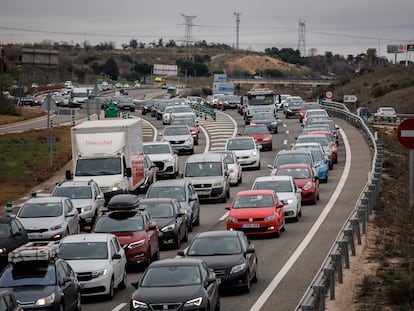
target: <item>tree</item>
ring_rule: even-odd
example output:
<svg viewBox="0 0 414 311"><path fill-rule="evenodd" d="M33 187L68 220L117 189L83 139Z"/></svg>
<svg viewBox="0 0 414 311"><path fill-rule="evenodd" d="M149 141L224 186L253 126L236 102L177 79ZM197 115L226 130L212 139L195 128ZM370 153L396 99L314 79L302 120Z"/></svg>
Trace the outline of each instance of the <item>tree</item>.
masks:
<svg viewBox="0 0 414 311"><path fill-rule="evenodd" d="M129 43L129 47L132 49L137 49L138 47L138 43L137 39L131 39Z"/></svg>
<svg viewBox="0 0 414 311"><path fill-rule="evenodd" d="M119 76L119 69L117 64L114 58L113 57L109 57L106 62L101 66L101 70L104 74L109 76L112 80L117 80Z"/></svg>
<svg viewBox="0 0 414 311"><path fill-rule="evenodd" d="M161 38L159 38L158 43L156 46L157 47L163 47L164 46L163 41L163 39Z"/></svg>
<svg viewBox="0 0 414 311"><path fill-rule="evenodd" d="M176 46L176 42L174 40L170 39L165 45L165 47L175 47Z"/></svg>

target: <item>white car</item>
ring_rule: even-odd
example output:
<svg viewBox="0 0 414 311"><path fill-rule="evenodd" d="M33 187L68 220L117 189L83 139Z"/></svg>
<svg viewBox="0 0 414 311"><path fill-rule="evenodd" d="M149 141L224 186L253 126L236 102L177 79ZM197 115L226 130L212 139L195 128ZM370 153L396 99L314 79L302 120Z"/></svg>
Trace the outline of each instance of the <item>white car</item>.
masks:
<svg viewBox="0 0 414 311"><path fill-rule="evenodd" d="M265 176L256 178L252 186L252 190L272 190L277 193L277 195L284 205L284 210L285 218L293 219L294 221L298 221L302 214L301 199L301 189L297 187L294 180L292 176Z"/></svg>
<svg viewBox="0 0 414 311"><path fill-rule="evenodd" d="M229 175L229 181L230 185L235 186L236 186L242 183L242 169L239 162L238 162L236 154L232 151L218 150L214 150L213 153L219 153L224 154L227 165L230 172Z"/></svg>
<svg viewBox="0 0 414 311"><path fill-rule="evenodd" d="M114 288L125 289L127 285L127 275L126 268L127 262L124 250L121 246L116 236L112 234L100 233L89 233L69 236L63 239L59 244L58 256L66 261L76 273L81 287L81 296L87 296L104 295L111 299L114 297Z"/></svg>
<svg viewBox="0 0 414 311"><path fill-rule="evenodd" d="M157 168L156 173L157 176L162 176L167 177L174 178L178 176L179 169L178 158L177 153L173 149L169 142L145 142L143 145L144 154L148 155L151 161L155 164Z"/></svg>
<svg viewBox="0 0 414 311"><path fill-rule="evenodd" d="M246 168L252 168L260 170L260 152L261 146L257 146L253 137L241 136L237 137L228 138L225 145L225 150L232 151L236 154L238 161L243 169Z"/></svg>
<svg viewBox="0 0 414 311"><path fill-rule="evenodd" d="M374 120L375 122L379 121L383 121L396 122L397 118L397 114L394 108L392 107L379 107L375 113L374 114Z"/></svg>

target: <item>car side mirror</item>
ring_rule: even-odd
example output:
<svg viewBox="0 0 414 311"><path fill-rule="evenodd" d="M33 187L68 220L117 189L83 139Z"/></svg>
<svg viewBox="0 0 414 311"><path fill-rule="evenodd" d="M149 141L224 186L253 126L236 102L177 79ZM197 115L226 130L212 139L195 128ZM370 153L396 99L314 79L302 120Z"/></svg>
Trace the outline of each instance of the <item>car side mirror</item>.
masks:
<svg viewBox="0 0 414 311"><path fill-rule="evenodd" d="M13 236L15 237L19 237L23 235L20 231L18 231L14 233Z"/></svg>
<svg viewBox="0 0 414 311"><path fill-rule="evenodd" d="M177 250L177 255L183 257L185 257L185 254L183 250L179 250L178 252Z"/></svg>
<svg viewBox="0 0 414 311"><path fill-rule="evenodd" d="M125 169L126 178L127 177L132 177L132 169L129 167Z"/></svg>
<svg viewBox="0 0 414 311"><path fill-rule="evenodd" d="M118 253L117 253L113 255L112 258L112 259L116 260L121 259L121 255Z"/></svg>
<svg viewBox="0 0 414 311"><path fill-rule="evenodd" d="M279 202L277 206L277 208L281 208L284 207L284 204L280 202Z"/></svg>
<svg viewBox="0 0 414 311"><path fill-rule="evenodd" d="M148 231L153 230L157 230L157 224L153 223L151 223L150 225L149 223L148 230Z"/></svg>
<svg viewBox="0 0 414 311"><path fill-rule="evenodd" d="M230 210L231 209L230 205L226 205L224 208L227 210Z"/></svg>
<svg viewBox="0 0 414 311"><path fill-rule="evenodd" d="M136 289L138 289L139 285L139 281L134 281L136 282L131 282L131 285Z"/></svg>

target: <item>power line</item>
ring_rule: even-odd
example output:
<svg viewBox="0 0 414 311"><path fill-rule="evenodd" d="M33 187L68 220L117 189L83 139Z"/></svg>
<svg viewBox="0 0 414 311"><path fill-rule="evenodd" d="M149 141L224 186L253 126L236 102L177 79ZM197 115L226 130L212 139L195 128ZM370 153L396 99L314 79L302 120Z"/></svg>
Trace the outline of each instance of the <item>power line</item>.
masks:
<svg viewBox="0 0 414 311"><path fill-rule="evenodd" d="M298 49L302 57L306 57L306 53L305 38L305 21L299 20L299 28L298 45Z"/></svg>

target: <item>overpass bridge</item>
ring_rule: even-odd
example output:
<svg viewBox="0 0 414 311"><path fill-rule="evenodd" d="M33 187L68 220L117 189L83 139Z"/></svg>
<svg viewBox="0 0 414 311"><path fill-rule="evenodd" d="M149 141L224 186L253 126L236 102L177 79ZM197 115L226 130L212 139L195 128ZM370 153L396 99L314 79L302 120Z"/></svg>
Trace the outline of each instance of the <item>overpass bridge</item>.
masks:
<svg viewBox="0 0 414 311"><path fill-rule="evenodd" d="M309 79L303 78L304 79L296 78L292 78L270 79L258 79L236 78L228 78L228 80L226 81L236 84L267 85L279 85L287 87L294 85L303 85L311 87L328 86L336 80L334 79L308 78Z"/></svg>

